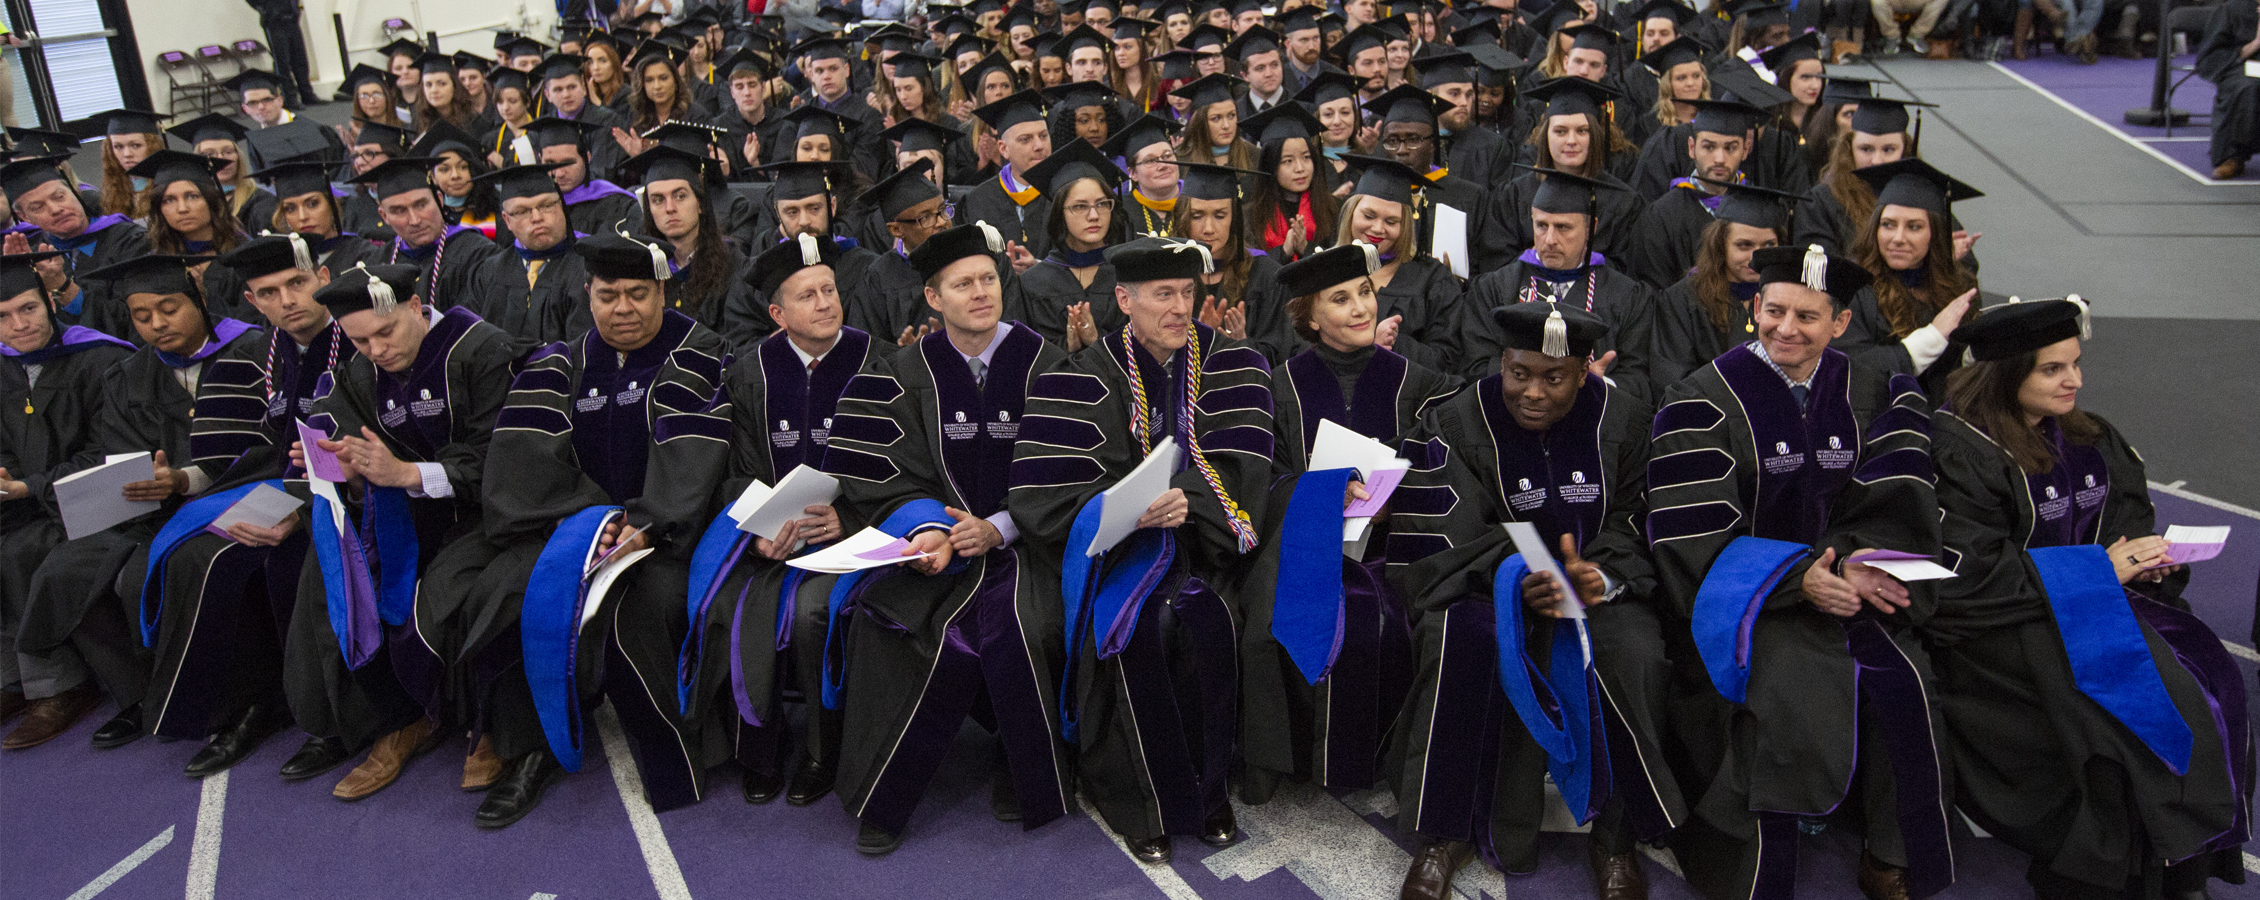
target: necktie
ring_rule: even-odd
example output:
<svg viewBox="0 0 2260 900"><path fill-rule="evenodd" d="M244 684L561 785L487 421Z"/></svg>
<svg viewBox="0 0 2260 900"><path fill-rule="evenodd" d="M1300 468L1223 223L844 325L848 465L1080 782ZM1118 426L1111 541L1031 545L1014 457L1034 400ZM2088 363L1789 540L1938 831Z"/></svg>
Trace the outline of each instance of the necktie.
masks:
<svg viewBox="0 0 2260 900"><path fill-rule="evenodd" d="M540 272L546 263L545 259L535 259L527 262L527 283L530 290L534 287Z"/></svg>
<svg viewBox="0 0 2260 900"><path fill-rule="evenodd" d="M1793 396L1800 408L1805 407L1810 391L1810 387L1803 385L1791 385L1791 389Z"/></svg>
<svg viewBox="0 0 2260 900"><path fill-rule="evenodd" d="M985 387L985 377L988 366L981 360L976 358L969 360L969 365L977 387Z"/></svg>
<svg viewBox="0 0 2260 900"><path fill-rule="evenodd" d="M810 359L807 364L807 371L812 376L822 361L820 357Z"/></svg>

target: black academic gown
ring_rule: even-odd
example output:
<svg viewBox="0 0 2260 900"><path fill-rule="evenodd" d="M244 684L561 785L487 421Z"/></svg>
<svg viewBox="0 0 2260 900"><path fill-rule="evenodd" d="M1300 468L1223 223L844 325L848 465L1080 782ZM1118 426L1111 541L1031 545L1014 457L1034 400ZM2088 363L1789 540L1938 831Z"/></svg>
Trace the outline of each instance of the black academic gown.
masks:
<svg viewBox="0 0 2260 900"><path fill-rule="evenodd" d="M1243 799L1260 800L1263 781L1289 777L1336 789L1361 790L1377 782L1382 751L1412 679L1412 656L1407 620L1401 599L1381 582L1386 536L1374 533L1360 559L1345 558L1339 539L1320 547L1318 557L1288 550L1282 536L1291 526L1288 512L1308 463L1321 421L1330 421L1394 447L1425 411L1445 400L1457 386L1457 379L1419 366L1376 346L1346 354L1321 344L1297 354L1273 370L1273 475L1259 549L1242 597L1248 623L1239 635L1242 656L1241 755L1252 772ZM1301 605L1306 598L1280 592L1281 573L1330 565L1341 570L1342 593L1319 600L1323 606L1339 606L1344 624L1342 644L1323 677L1315 681L1297 665L1271 628L1281 607Z"/></svg>
<svg viewBox="0 0 2260 900"><path fill-rule="evenodd" d="M1515 172L1513 165L1520 154L1511 142L1492 129L1481 126L1472 127L1444 136L1443 141L1448 168L1454 175L1484 186L1496 185L1512 179Z"/></svg>
<svg viewBox="0 0 2260 900"><path fill-rule="evenodd" d="M739 764L767 775L780 776L794 751L782 705L787 688L797 691L808 712L800 748L809 759L837 765L841 735L840 712L822 708L821 697L829 595L835 576L798 570L761 556L743 534L734 536L733 559L718 563L711 572L693 567L691 588L705 599L691 615L691 640L684 645L682 715L693 726L729 735ZM731 364L724 377L733 423L729 469L717 498L732 503L754 480L773 486L801 465L821 469L838 402L849 381L892 353L896 345L848 327L812 372L803 364L785 332L776 332ZM867 524L850 504L837 503L843 535L856 534ZM712 742L704 742L701 769L720 763ZM734 520L718 516L706 529L735 528Z"/></svg>
<svg viewBox="0 0 2260 900"><path fill-rule="evenodd" d="M122 216L106 215L94 219L86 230L75 238L65 239L35 231L26 236L35 250L43 243L68 252L65 257L82 295L57 311L57 326L83 325L138 346L140 339L126 308L125 298L109 280L86 279L83 274L152 252L146 230L140 225Z"/></svg>
<svg viewBox="0 0 2260 900"><path fill-rule="evenodd" d="M1089 303L1095 329L1102 335L1120 330L1128 322L1115 298L1116 280L1112 264L1099 263L1090 285L1085 286L1062 260L1056 257L1044 259L1009 282L1006 288L1004 313L1008 319L1024 323L1049 342L1064 346L1068 306L1078 303Z"/></svg>
<svg viewBox="0 0 2260 900"><path fill-rule="evenodd" d="M755 179L752 169L774 159L748 160L744 155L745 138L749 135L759 134L759 149L765 157L773 148L787 141L791 125L777 110L765 109L762 121L749 124L734 107L717 115L713 124L726 130L730 136L723 149L731 163L731 182L747 182Z"/></svg>
<svg viewBox="0 0 2260 900"><path fill-rule="evenodd" d="M1724 197L1707 194L1700 182L1683 179L1674 182L1673 188L1649 205L1630 241L1615 258L1626 271L1644 281L1653 289L1660 290L1686 277L1694 265L1704 231L1715 219L1713 209Z"/></svg>
<svg viewBox="0 0 2260 900"><path fill-rule="evenodd" d="M904 255L890 248L872 260L862 277L854 282L841 282L840 289L847 297L845 319L847 326L863 331L887 346L893 346L904 330L940 322L940 314L927 303L924 292L925 283Z"/></svg>
<svg viewBox="0 0 2260 900"><path fill-rule="evenodd" d="M1559 302L1593 313L1609 325L1609 333L1594 345L1596 357L1614 350L1618 356L1608 370L1609 378L1630 395L1650 404L1648 365L1652 352L1656 300L1651 289L1595 256L1587 267L1570 273L1550 272L1537 265L1534 252L1527 252L1510 265L1475 280L1463 305L1457 329L1453 329L1461 375L1471 380L1497 371L1506 342L1490 311L1510 303L1547 299L1555 289L1562 289ZM1568 280L1553 280L1567 273Z"/></svg>
<svg viewBox="0 0 2260 900"><path fill-rule="evenodd" d="M1809 188L1797 206L1794 221L1792 246L1803 247L1817 244L1831 254L1846 255L1857 232L1857 226L1850 222L1846 209L1829 185L1824 182Z"/></svg>
<svg viewBox="0 0 2260 900"><path fill-rule="evenodd" d="M1749 296L1737 295L1730 308L1726 326L1722 329L1699 301L1691 278L1684 278L1657 296L1654 309L1653 352L1648 362L1651 399L1664 396L1668 388L1710 362L1730 348L1757 338L1749 303L1755 297L1757 285L1730 285L1730 289L1745 288Z"/></svg>
<svg viewBox="0 0 2260 900"><path fill-rule="evenodd" d="M1249 256L1249 273L1241 296L1226 296L1221 292L1222 284L1206 285L1207 293L1228 302L1246 303L1245 340L1276 366L1306 345L1293 331L1286 312L1286 305L1291 299L1277 278L1282 264L1261 251L1246 251Z"/></svg>
<svg viewBox="0 0 2260 900"><path fill-rule="evenodd" d="M1516 551L1500 524L1531 522L1551 547L1570 534L1583 558L1600 566L1619 594L1587 610L1594 683L1551 685L1556 694L1589 691L1589 720L1567 726L1605 735L1586 752L1592 787L1587 808L1571 810L1580 820L1594 814L1595 841L1621 844L1628 814L1632 832L1653 841L1688 817L1685 802L1664 760L1672 678L1653 592L1655 580L1640 530L1649 445L1645 404L1597 378L1586 378L1567 417L1543 433L1528 431L1509 412L1500 375L1480 379L1426 418L1406 443L1415 463L1393 503L1389 577L1410 607L1418 665L1393 760L1399 830L1476 843L1506 872L1529 873L1537 864L1536 838L1544 811L1548 758L1500 686L1499 665L1524 665L1523 659L1500 660L1496 621L1505 598L1493 596L1498 568ZM1559 630L1573 627L1522 608L1521 654L1544 672ZM1631 852L1631 846L1608 846L1605 853Z"/></svg>
<svg viewBox="0 0 2260 900"><path fill-rule="evenodd" d="M1468 224L1467 249L1471 258L1463 262L1472 270L1478 250L1483 241L1479 225L1489 214L1488 210L1493 200L1484 185L1458 175L1455 170L1440 170L1428 172L1428 184L1414 193L1409 223L1415 230L1417 248L1422 255L1434 257L1435 206L1449 206L1463 213Z"/></svg>
<svg viewBox="0 0 2260 900"><path fill-rule="evenodd" d="M1856 295L1851 305L1852 319L1844 335L1831 342L1831 346L1841 350L1863 365L1891 373L1914 375L1927 397L1944 398L1946 378L1962 365L1965 345L1949 340L1944 351L1918 372L1915 366L1915 360L1903 337L1897 335L1887 316L1882 312L1873 286ZM1894 277L1894 273L1887 272L1885 277ZM1977 303L1983 304L1982 294Z"/></svg>
<svg viewBox="0 0 2260 900"><path fill-rule="evenodd" d="M1531 207L1543 179L1537 173L1523 172L1491 199L1484 226L1477 235L1475 275L1481 276L1509 264L1515 257L1533 245ZM1592 242L1592 249L1615 260L1628 247L1649 204L1615 177L1604 174L1599 180L1617 186L1619 190L1599 191L1596 195L1599 204L1597 225Z"/></svg>
<svg viewBox="0 0 2260 900"><path fill-rule="evenodd" d="M2206 20L2206 38L2199 48L2195 70L2216 86L2211 121L2210 161L2216 165L2233 160L2244 160L2260 152L2260 80L2244 73L2247 60L2238 58L2243 45L2249 43L2260 28L2260 15L2254 8L2231 3L2216 6Z"/></svg>
<svg viewBox="0 0 2260 900"><path fill-rule="evenodd" d="M1943 749L1958 780L1957 804L1992 834L2035 858L2028 876L2039 895L2062 895L2075 885L2097 895L2135 890L2162 860L2237 884L2245 880L2239 847L2251 831L2247 812L2253 776L2243 677L2213 631L2191 613L2183 595L2187 570L2158 583L2133 582L2123 588L2135 628L2109 646L2126 651L2135 671L2161 678L2165 696L2193 738L2185 774L2175 774L2151 747L2082 690L2068 648L2079 641L2058 625L2067 617L2080 618L2075 605L2056 605L2033 551L2108 543L2157 533L2142 459L2115 428L2093 416L2103 436L2088 446L2065 440L2052 417L2041 426L2057 450L2050 473L2027 474L1979 428L1947 411L1935 415L1934 445L1946 556L1961 577L1940 582L1938 611L1925 627L1933 643L1941 714L1948 725ZM2079 622L2081 639L2096 635L2091 622Z"/></svg>
<svg viewBox="0 0 2260 900"><path fill-rule="evenodd" d="M1049 251L1049 237L1046 231L1046 222L1051 210L1050 199L1034 194L1034 188L1029 188L1025 204L1018 202L1004 189L1001 174L982 180L958 204L957 224L962 225L985 221L997 229L1007 241L1016 242L1041 260Z"/></svg>
<svg viewBox="0 0 2260 900"><path fill-rule="evenodd" d="M392 264L413 265L419 268L416 290L428 305L441 311L471 301L480 271L504 252L474 228L448 226L437 241L422 248L408 248L396 237L385 251L385 261Z"/></svg>
<svg viewBox="0 0 2260 900"><path fill-rule="evenodd" d="M1453 355L1455 345L1450 333L1457 325L1464 292L1463 283L1442 263L1426 256L1418 256L1402 263L1387 284L1380 287L1376 295L1376 315L1379 320L1402 315L1398 337L1391 349L1417 365L1445 373L1458 371Z"/></svg>
<svg viewBox="0 0 2260 900"><path fill-rule="evenodd" d="M569 239L545 252L533 255L514 242L504 250L491 255L474 277L474 287L459 304L527 346L540 346L558 342L594 326L586 290L588 277L584 258L571 251L574 241ZM537 258L543 265L529 286L527 272Z"/></svg>
<svg viewBox="0 0 2260 900"><path fill-rule="evenodd" d="M1781 857L1761 851L1795 843L1798 817L1825 815L1857 792L1869 851L1886 865L1907 866L1911 893L1928 894L1952 880L1942 783L1933 743L1928 659L1915 630L1936 606L1929 583L1909 585L1913 606L1886 617L1869 608L1845 619L1811 607L1799 585L1821 549L1833 549L1838 560L1866 547L1933 556L1938 552L1938 521L1928 448L1928 406L1912 380L1857 365L1837 350L1823 351L1803 408L1782 376L1753 349L1738 346L1670 389L1655 419L1647 531L1675 644L1684 645L1692 621L1697 647L1679 652L1685 762L1678 776L1694 802L1695 815L1679 829L1675 850L1692 885L1709 897L1750 897L1754 884L1775 884ZM1781 559L1777 581L1733 558L1741 537L1765 538L1802 552ZM1736 659L1747 659L1745 701L1733 704L1723 695ZM1696 599L1707 582L1724 596L1706 607ZM1710 659L1712 676L1692 666Z"/></svg>
<svg viewBox="0 0 2260 900"><path fill-rule="evenodd" d="M955 558L946 570L930 577L900 565L870 572L841 592L829 631L827 672L844 684L825 688L843 712L838 791L845 810L869 825L899 836L979 695L986 692L1025 830L1065 815L1074 794L1068 747L1061 739L1058 680L1064 652L1058 557L1036 541L1042 527L1032 516L1006 507L1010 462L1028 416L1036 414L1034 388L1065 356L1025 324L1015 323L997 341L981 385L945 332L937 331L886 358L849 384L840 400L822 467L841 481L842 497L865 520L896 536L953 524L937 505L985 518L1010 511L1019 539L976 558Z"/></svg>
<svg viewBox="0 0 2260 900"><path fill-rule="evenodd" d="M611 182L593 178L563 194L569 225L574 232L593 235L624 231L637 232L642 228L643 212L635 194Z"/></svg>
<svg viewBox="0 0 2260 900"><path fill-rule="evenodd" d="M1238 575L1256 545L1272 463L1270 372L1260 353L1195 323L1191 343L1163 367L1142 348L1126 347L1122 331L1106 333L1038 383L1029 403L1030 430L1014 455L1011 506L1029 538L1049 554L1068 554L1078 515L1104 490L1128 475L1147 453L1132 427L1134 395L1151 403L1151 442L1173 436L1186 454L1171 482L1190 502L1185 525L1137 534L1102 557L1106 566L1136 565L1144 573L1143 594L1124 617L1135 629L1122 637L1126 623L1099 622L1078 613L1062 695L1069 699L1083 790L1113 831L1131 839L1197 833L1204 819L1223 802L1236 722ZM1200 352L1199 397L1186 430L1181 411L1192 350ZM1213 482L1194 465L1195 442L1215 475ZM1175 714L1152 715L1178 697ZM1132 377L1141 378L1142 390L1133 394Z"/></svg>

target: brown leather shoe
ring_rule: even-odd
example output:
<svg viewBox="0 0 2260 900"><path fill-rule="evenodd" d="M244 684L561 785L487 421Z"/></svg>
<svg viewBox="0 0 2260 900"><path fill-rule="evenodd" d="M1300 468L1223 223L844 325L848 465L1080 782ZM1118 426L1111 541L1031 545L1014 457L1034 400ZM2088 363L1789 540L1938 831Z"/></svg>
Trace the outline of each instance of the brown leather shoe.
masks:
<svg viewBox="0 0 2260 900"><path fill-rule="evenodd" d="M1870 900L1909 900L1905 869L1884 864L1863 849L1857 881L1862 894Z"/></svg>
<svg viewBox="0 0 2260 900"><path fill-rule="evenodd" d="M1473 846L1471 842L1438 840L1430 839L1415 855L1400 892L1400 900L1447 900L1451 895L1450 884L1455 872L1473 857Z"/></svg>
<svg viewBox="0 0 2260 900"><path fill-rule="evenodd" d="M461 789L467 792L484 792L502 777L503 762L494 751L491 736L482 735L471 754L465 759Z"/></svg>
<svg viewBox="0 0 2260 900"><path fill-rule="evenodd" d="M1597 844L1589 844L1588 862L1595 880L1597 896L1602 900L1647 900L1648 886L1636 852L1610 855L1601 851Z"/></svg>
<svg viewBox="0 0 2260 900"><path fill-rule="evenodd" d="M99 704L102 694L94 684L87 682L55 696L30 701L22 722L0 742L0 749L17 750L34 747L52 740L68 731L82 718Z"/></svg>
<svg viewBox="0 0 2260 900"><path fill-rule="evenodd" d="M2246 169L2246 165L2243 159L2232 159L2217 166L2213 172L2213 179L2218 180L2227 180L2237 178L2243 175Z"/></svg>
<svg viewBox="0 0 2260 900"><path fill-rule="evenodd" d="M409 725L376 741L365 760L335 786L333 796L343 801L352 802L367 798L389 786L397 780L408 762L423 751L434 726L429 719L420 718Z"/></svg>

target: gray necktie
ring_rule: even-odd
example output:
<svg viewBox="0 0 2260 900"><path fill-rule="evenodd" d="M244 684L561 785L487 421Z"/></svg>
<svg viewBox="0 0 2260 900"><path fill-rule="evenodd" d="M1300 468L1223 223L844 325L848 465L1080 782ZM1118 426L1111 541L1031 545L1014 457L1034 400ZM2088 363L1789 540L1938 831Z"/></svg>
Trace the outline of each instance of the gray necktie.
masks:
<svg viewBox="0 0 2260 900"><path fill-rule="evenodd" d="M1792 394L1798 405L1802 408L1806 405L1810 390L1809 386L1801 385L1791 385Z"/></svg>
<svg viewBox="0 0 2260 900"><path fill-rule="evenodd" d="M985 387L985 378L988 367L982 360L975 358L968 361L977 387Z"/></svg>

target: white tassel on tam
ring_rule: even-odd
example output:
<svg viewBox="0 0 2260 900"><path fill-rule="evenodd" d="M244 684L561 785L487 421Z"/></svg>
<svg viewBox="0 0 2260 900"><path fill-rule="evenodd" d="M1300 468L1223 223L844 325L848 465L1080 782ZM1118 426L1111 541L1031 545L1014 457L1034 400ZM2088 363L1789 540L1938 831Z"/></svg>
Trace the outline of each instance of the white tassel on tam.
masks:
<svg viewBox="0 0 2260 900"><path fill-rule="evenodd" d="M2077 294L2069 294L2065 299L2069 302L2077 305L2080 311L2079 316L2079 336L2083 341L2092 339L2092 326L2090 310L2090 304Z"/></svg>
<svg viewBox="0 0 2260 900"><path fill-rule="evenodd" d="M672 273L666 252L655 242L641 245L649 252L652 261L653 269L653 277L655 281L665 281L671 279ZM803 234L804 239L809 236Z"/></svg>
<svg viewBox="0 0 2260 900"><path fill-rule="evenodd" d="M398 299L390 286L367 269L365 263L357 263L356 267L367 279L366 291L371 301L372 312L382 316L391 314L398 306Z"/></svg>
<svg viewBox="0 0 2260 900"><path fill-rule="evenodd" d="M1812 290L1824 293L1828 292L1827 268L1828 264L1827 253L1819 244L1809 244L1803 260L1802 279L1804 286Z"/></svg>
<svg viewBox="0 0 2260 900"><path fill-rule="evenodd" d="M1376 246L1365 241L1356 241L1353 245L1361 249L1364 257L1366 274L1370 275L1378 271L1380 264L1378 250Z"/></svg>
<svg viewBox="0 0 2260 900"><path fill-rule="evenodd" d="M797 236L801 254L803 267L819 265L821 260L819 243L814 235L804 232Z"/></svg>
<svg viewBox="0 0 2260 900"><path fill-rule="evenodd" d="M1000 231L995 227L983 220L977 220L975 224L983 233L989 252L994 253L1003 253L1005 249L1005 243Z"/></svg>
<svg viewBox="0 0 2260 900"><path fill-rule="evenodd" d="M1555 305L1549 301L1550 313L1543 327L1542 345L1540 352L1550 357L1560 358L1569 356L1569 333L1565 319Z"/></svg>
<svg viewBox="0 0 2260 900"><path fill-rule="evenodd" d="M303 237L294 232L287 235L293 254L295 268L310 272L315 271L316 265L310 247Z"/></svg>

